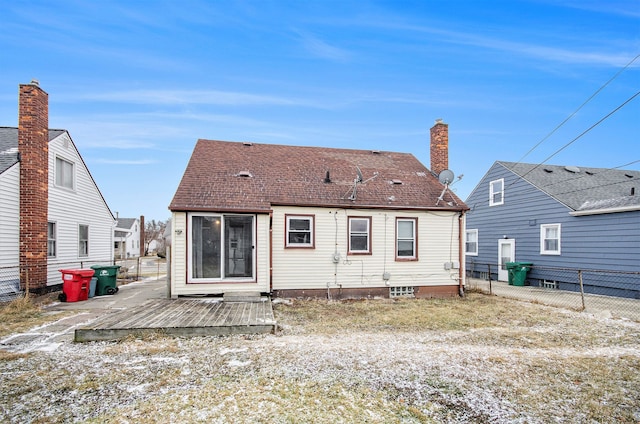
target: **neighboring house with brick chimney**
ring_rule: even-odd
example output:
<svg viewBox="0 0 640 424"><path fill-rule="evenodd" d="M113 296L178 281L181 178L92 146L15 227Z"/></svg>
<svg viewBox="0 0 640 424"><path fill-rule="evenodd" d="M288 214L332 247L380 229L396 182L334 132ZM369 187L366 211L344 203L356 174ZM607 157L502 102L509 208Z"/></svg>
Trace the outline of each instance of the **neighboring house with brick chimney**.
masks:
<svg viewBox="0 0 640 424"><path fill-rule="evenodd" d="M169 208L172 212L170 297L250 292L268 293L277 297L317 297L326 298L411 296L420 297L456 296L462 291L464 214L468 207L439 181L437 175L448 167L448 125L439 120L431 131L431 171L409 153L203 140L199 140Z"/></svg>
<svg viewBox="0 0 640 424"><path fill-rule="evenodd" d="M508 281L507 262L529 262L534 265L528 275L528 284L555 289L579 290L578 270L582 270L584 292L640 298L640 171L629 170L519 163L498 161L494 163L469 196L466 202L471 209L466 217L466 265L470 275L487 278L489 263L493 280ZM613 272L585 272L588 270L608 270Z"/></svg>
<svg viewBox="0 0 640 424"><path fill-rule="evenodd" d="M68 132L64 130L48 128L48 94L34 81L19 86L19 108L18 127L0 127L0 293L28 289L33 292L44 292L62 283L60 268L72 269L89 266L98 263L108 263L113 261L113 236L114 218Z"/></svg>
<svg viewBox="0 0 640 424"><path fill-rule="evenodd" d="M140 219L136 218L118 218L116 220L116 227L114 231L114 254L116 259L122 259L143 256L144 248L144 242L142 241L143 231L140 224Z"/></svg>

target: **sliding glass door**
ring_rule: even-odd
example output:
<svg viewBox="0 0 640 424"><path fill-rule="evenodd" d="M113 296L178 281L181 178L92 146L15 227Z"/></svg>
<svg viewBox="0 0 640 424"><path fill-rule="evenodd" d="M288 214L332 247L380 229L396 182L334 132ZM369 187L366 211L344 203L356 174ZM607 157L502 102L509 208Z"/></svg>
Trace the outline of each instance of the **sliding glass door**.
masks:
<svg viewBox="0 0 640 424"><path fill-rule="evenodd" d="M251 215L198 215L192 214L190 218L191 229L190 236L190 279L199 282L254 279L255 249L255 217Z"/></svg>

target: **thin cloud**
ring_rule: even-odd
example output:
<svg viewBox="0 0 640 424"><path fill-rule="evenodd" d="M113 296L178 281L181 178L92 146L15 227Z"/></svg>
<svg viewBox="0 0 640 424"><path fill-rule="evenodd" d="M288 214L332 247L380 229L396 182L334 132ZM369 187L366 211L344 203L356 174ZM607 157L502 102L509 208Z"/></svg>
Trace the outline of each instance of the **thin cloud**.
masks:
<svg viewBox="0 0 640 424"><path fill-rule="evenodd" d="M555 62L604 65L617 67L625 65L636 53L620 52L619 48L613 53L606 51L579 51L568 48L551 47L540 44L510 41L503 39L483 36L478 34L447 30L432 26L401 23L402 22L379 21L375 23L368 22L370 25L396 30L414 32L437 36L441 41L460 45L478 47L505 52L512 56L528 56Z"/></svg>
<svg viewBox="0 0 640 424"><path fill-rule="evenodd" d="M124 165L131 166L148 165L152 164L157 163L157 161L148 159L135 160L119 159L108 159L100 158L98 159L94 159L90 162L98 163L114 165Z"/></svg>
<svg viewBox="0 0 640 424"><path fill-rule="evenodd" d="M304 48L315 57L326 59L333 61L346 62L351 58L351 53L344 49L332 45L309 33L298 30L294 30Z"/></svg>
<svg viewBox="0 0 640 424"><path fill-rule="evenodd" d="M310 105L303 101L298 99L238 92L234 92L214 90L131 90L97 93L84 93L66 97L66 101L98 101L137 104L174 105L178 104L183 105L196 104L201 105L205 104L214 105L240 106L247 105L274 105L289 106Z"/></svg>

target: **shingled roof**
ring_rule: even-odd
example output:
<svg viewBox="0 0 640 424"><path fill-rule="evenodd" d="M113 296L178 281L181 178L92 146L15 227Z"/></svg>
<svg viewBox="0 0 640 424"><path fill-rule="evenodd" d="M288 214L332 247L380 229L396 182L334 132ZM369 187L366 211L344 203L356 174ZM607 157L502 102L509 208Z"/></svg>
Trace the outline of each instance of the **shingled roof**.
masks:
<svg viewBox="0 0 640 424"><path fill-rule="evenodd" d="M197 143L179 186L169 208L173 211L212 211L267 212L275 205L304 206L320 207L453 210L467 210L467 206L448 190L440 201L444 186L412 154L381 151L374 151L219 141L200 139ZM351 199L358 169L362 172L363 182L357 184L355 200Z"/></svg>
<svg viewBox="0 0 640 424"><path fill-rule="evenodd" d="M508 162L498 162L536 187L575 211L580 211L627 207L640 206L640 177L640 171L599 168L552 165L542 165Z"/></svg>
<svg viewBox="0 0 640 424"><path fill-rule="evenodd" d="M18 162L18 127L0 127L0 174L5 171L13 165ZM50 141L57 137L64 132L64 130L54 129L49 129L48 139Z"/></svg>

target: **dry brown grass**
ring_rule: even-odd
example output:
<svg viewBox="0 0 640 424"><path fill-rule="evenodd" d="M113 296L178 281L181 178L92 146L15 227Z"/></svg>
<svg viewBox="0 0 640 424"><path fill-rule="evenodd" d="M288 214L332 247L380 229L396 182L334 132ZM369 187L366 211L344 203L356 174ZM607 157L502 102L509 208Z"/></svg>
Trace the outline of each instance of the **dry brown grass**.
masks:
<svg viewBox="0 0 640 424"><path fill-rule="evenodd" d="M457 423L566 422L631 423L640 420L640 325L630 322L600 319L584 314L472 293L468 297L436 300L299 301L274 305L276 318L281 327L277 335L217 337L182 339L153 334L110 343L64 344L58 351L0 355L0 373L4 378L0 404L23 406L0 410L0 419L9 422L182 422L295 423L318 422L425 423L442 422Z"/></svg>
<svg viewBox="0 0 640 424"><path fill-rule="evenodd" d="M289 304L278 304L274 305L278 320L290 326L294 332L302 331L311 333L332 334L350 331L382 332L389 331L461 331L481 328L496 327L532 326L551 323L555 320L563 318L539 314L539 309L499 298L478 294L471 294L464 298L435 299L421 300L402 298L391 300L354 300L344 301L296 300Z"/></svg>
<svg viewBox="0 0 640 424"><path fill-rule="evenodd" d="M53 320L54 318L44 313L38 304L28 297L22 297L0 306L0 337L13 333L25 331L31 328Z"/></svg>

